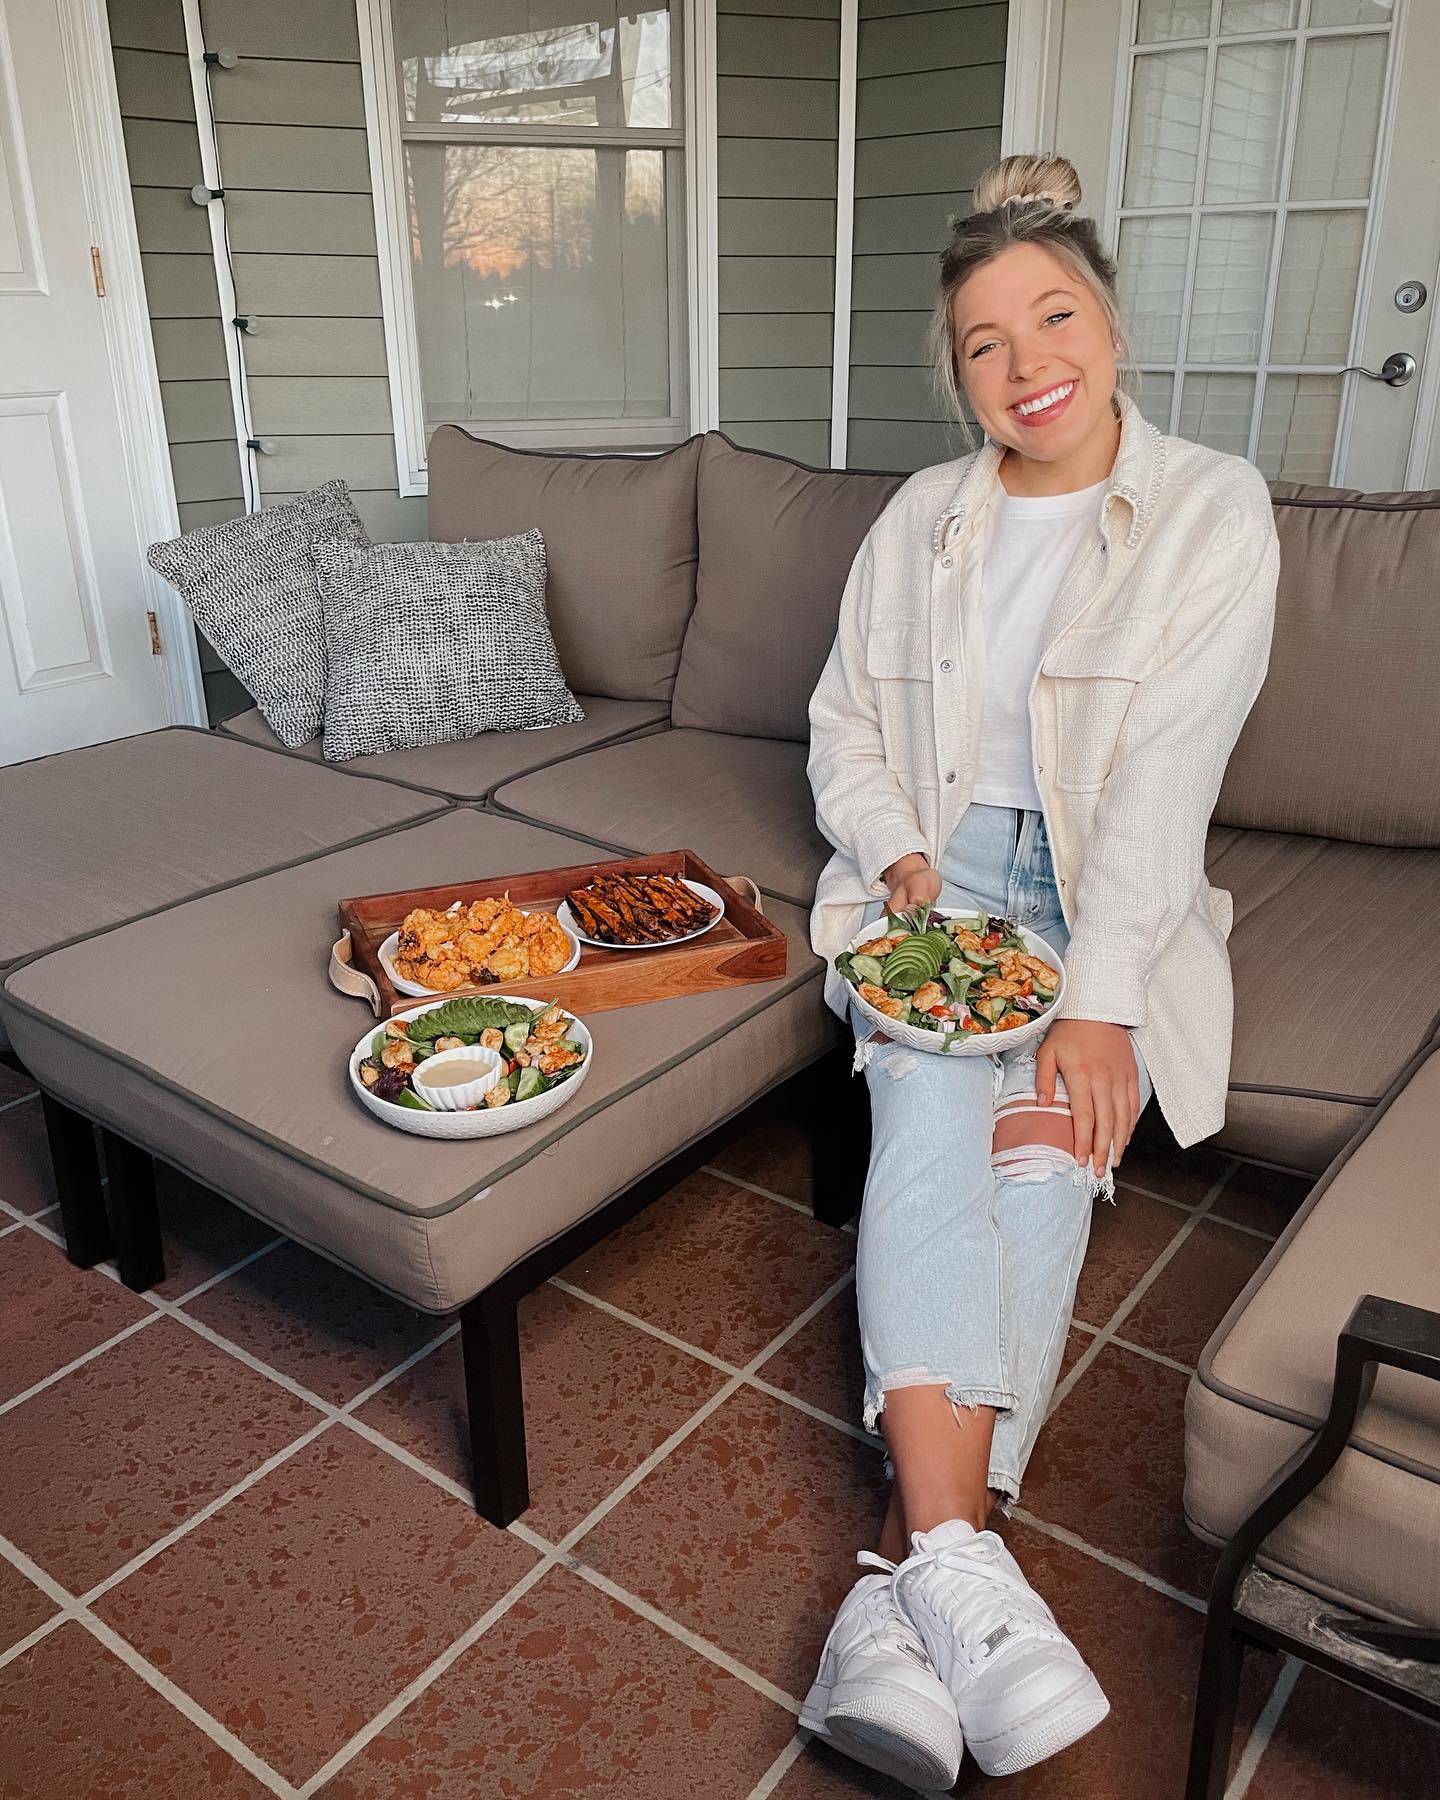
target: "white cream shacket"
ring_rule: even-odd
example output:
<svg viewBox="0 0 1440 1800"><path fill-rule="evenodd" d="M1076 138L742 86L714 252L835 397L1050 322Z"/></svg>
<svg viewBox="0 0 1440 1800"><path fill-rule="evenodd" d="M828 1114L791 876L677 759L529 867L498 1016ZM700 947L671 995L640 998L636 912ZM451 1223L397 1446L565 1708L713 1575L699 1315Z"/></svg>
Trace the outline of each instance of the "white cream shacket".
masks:
<svg viewBox="0 0 1440 1800"><path fill-rule="evenodd" d="M1080 552L1056 601L1029 702L1035 769L1071 942L1061 1015L1133 1026L1163 1113L1182 1146L1212 1134L1223 1124L1231 1045L1230 896L1205 881L1204 840L1227 760L1266 673L1279 555L1268 491L1256 468L1241 459L1160 434L1122 399L1120 446L1093 537ZM1002 452L991 443L971 457L919 471L896 493L861 545L844 592L836 641L811 702L810 772L820 828L836 850L820 878L812 920L812 945L830 963L826 998L843 1013L846 989L832 962L862 923L866 905L887 893L881 873L902 854L922 848L936 862L972 796L986 674L979 598L987 519Z"/></svg>

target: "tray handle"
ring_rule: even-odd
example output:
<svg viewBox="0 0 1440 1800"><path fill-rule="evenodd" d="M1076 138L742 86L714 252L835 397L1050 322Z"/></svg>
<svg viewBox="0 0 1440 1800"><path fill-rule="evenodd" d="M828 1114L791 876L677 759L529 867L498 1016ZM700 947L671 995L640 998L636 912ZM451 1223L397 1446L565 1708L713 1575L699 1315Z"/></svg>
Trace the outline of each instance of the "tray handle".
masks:
<svg viewBox="0 0 1440 1800"><path fill-rule="evenodd" d="M756 912L763 914L764 910L762 896L756 884L750 877L743 875L732 875L721 878L746 900Z"/></svg>
<svg viewBox="0 0 1440 1800"><path fill-rule="evenodd" d="M354 967L351 934L347 928L331 948L329 963L329 978L332 986L346 995L365 999L378 1019L383 1016L384 1008L378 986L370 976Z"/></svg>

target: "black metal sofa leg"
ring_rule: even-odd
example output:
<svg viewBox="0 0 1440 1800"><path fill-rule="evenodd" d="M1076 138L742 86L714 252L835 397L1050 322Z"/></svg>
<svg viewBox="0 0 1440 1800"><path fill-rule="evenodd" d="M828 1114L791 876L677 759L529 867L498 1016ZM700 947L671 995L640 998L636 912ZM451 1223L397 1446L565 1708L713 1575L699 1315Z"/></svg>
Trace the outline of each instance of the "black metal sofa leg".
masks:
<svg viewBox="0 0 1440 1800"><path fill-rule="evenodd" d="M1221 1800L1226 1786L1245 1642L1234 1628L1228 1597L1222 1606L1212 1594L1206 1626L1193 1723L1185 1800Z"/></svg>
<svg viewBox="0 0 1440 1800"><path fill-rule="evenodd" d="M815 1220L840 1228L860 1211L869 1159L871 1131L868 1086L852 1074L853 1046L847 1043L818 1061L807 1075L804 1104L811 1137L812 1209Z"/></svg>
<svg viewBox="0 0 1440 1800"><path fill-rule="evenodd" d="M496 1526L507 1526L529 1507L528 1473L516 1295L484 1290L461 1310L461 1334L476 1505L480 1514Z"/></svg>
<svg viewBox="0 0 1440 1800"><path fill-rule="evenodd" d="M90 1121L46 1092L42 1097L43 1113L56 1184L68 1260L78 1268L91 1268L109 1256L111 1246L94 1129Z"/></svg>
<svg viewBox="0 0 1440 1800"><path fill-rule="evenodd" d="M107 1130L102 1130L109 1189L110 1217L117 1263L122 1283L137 1292L154 1285L164 1278L163 1252L156 1194L154 1163L149 1153Z"/></svg>

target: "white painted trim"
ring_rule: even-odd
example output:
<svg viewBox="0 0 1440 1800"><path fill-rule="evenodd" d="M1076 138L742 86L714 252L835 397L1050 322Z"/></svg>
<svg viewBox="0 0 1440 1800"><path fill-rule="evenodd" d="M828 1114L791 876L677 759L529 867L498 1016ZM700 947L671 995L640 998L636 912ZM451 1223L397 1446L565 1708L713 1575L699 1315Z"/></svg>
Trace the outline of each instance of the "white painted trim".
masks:
<svg viewBox="0 0 1440 1800"><path fill-rule="evenodd" d="M399 93L396 85L390 0L356 0L369 162L399 493L411 497L428 493L426 427L407 221L403 205L404 175ZM687 380L688 429L693 433L711 429L719 420L718 335L718 237L715 0L681 0L679 60L685 125L683 205L687 327L683 358ZM496 441L525 444L556 430L558 422L474 423L473 427ZM593 437L601 448L638 434L664 432L667 422L655 419L615 433L585 420L571 442ZM659 147L674 147L665 133Z"/></svg>
<svg viewBox="0 0 1440 1800"><path fill-rule="evenodd" d="M239 311L227 249L224 199L211 201L204 209L209 231L237 445L247 512L260 510L260 482L255 452L250 447L252 417L240 335L231 322ZM213 190L223 190L224 185L211 111L200 0L181 0L202 181Z"/></svg>
<svg viewBox="0 0 1440 1800"><path fill-rule="evenodd" d="M1001 155L1054 150L1060 46L1066 0L1009 0L1001 144Z"/></svg>
<svg viewBox="0 0 1440 1800"><path fill-rule="evenodd" d="M833 296L833 328L830 463L836 470L847 467L851 342L858 52L858 0L841 0L839 52L839 106L837 140L836 220Z"/></svg>
<svg viewBox="0 0 1440 1800"><path fill-rule="evenodd" d="M426 466L427 447L407 222L401 200L404 190L399 98L395 83L393 45L389 0L357 0L357 19L387 365L397 463L398 492L404 498L428 493Z"/></svg>
<svg viewBox="0 0 1440 1800"><path fill-rule="evenodd" d="M718 175L717 29L715 0L682 0L683 69L685 124L687 322L689 358L689 421L692 434L717 428L720 421L719 378Z"/></svg>
<svg viewBox="0 0 1440 1800"><path fill-rule="evenodd" d="M60 0L57 11L80 150L81 171L96 244L101 247L107 292L100 309L114 383L125 472L140 546L176 535L179 522L126 156L105 0ZM208 722L193 623L177 592L142 562L143 592L160 625L164 651L161 661L171 723L204 725Z"/></svg>

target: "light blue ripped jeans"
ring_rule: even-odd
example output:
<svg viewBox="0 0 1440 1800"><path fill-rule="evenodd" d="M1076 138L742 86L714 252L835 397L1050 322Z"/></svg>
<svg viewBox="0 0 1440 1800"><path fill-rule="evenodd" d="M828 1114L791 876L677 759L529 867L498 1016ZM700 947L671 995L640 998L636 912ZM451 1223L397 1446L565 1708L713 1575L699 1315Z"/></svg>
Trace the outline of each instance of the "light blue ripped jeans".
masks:
<svg viewBox="0 0 1440 1800"><path fill-rule="evenodd" d="M872 1106L872 1148L859 1227L857 1293L866 1382L863 1420L874 1431L888 1390L942 1384L952 1404L997 1409L988 1485L1015 1500L1057 1377L1088 1235L1096 1182L1066 1154L1049 1148L991 1158L995 1116L1034 1099L1036 1043L994 1056L930 1056L895 1044L869 1042L875 1027L854 1012L859 1060L865 1068ZM942 906L974 908L1015 920L1045 937L1063 955L1068 945L1043 818L1038 812L972 804L941 857ZM1142 1108L1151 1094L1147 1073L1137 1050Z"/></svg>

